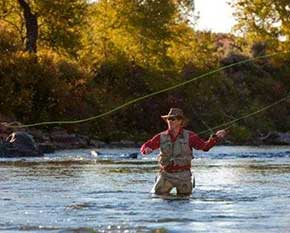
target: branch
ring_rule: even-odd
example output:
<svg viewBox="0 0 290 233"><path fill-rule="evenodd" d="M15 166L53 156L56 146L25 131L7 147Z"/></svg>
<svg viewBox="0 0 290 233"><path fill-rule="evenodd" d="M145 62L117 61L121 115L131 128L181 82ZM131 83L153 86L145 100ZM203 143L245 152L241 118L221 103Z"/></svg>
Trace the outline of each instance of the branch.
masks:
<svg viewBox="0 0 290 233"><path fill-rule="evenodd" d="M11 25L15 28L16 28L16 29L19 33L23 33L22 32L21 28L20 28L14 23L13 22L6 19L0 19L1 22L1 20Z"/></svg>

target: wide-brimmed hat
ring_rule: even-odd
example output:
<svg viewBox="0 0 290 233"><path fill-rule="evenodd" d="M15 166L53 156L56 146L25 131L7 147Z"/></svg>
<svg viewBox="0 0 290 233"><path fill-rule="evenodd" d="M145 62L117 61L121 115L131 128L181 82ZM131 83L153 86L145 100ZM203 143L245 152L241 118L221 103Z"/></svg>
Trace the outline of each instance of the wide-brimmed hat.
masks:
<svg viewBox="0 0 290 233"><path fill-rule="evenodd" d="M162 118L166 120L167 118L174 117L180 118L185 120L186 118L184 115L182 110L178 108L171 108L168 114L166 115L161 116Z"/></svg>

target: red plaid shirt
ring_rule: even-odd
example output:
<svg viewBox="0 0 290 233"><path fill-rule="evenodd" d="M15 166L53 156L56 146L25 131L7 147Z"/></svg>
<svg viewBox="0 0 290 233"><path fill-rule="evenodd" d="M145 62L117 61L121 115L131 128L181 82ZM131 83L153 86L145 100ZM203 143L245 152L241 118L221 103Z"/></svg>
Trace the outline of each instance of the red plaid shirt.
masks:
<svg viewBox="0 0 290 233"><path fill-rule="evenodd" d="M195 133L191 131L190 132L189 137L189 141L188 143L190 147L196 149L196 150L200 150L207 151L217 144L218 140L218 138L216 137L212 137L210 138L206 141L201 138ZM144 143L141 147L140 152L143 154L145 154L145 148L149 148L148 147L153 150L155 150L159 148L160 146L160 134L162 133L160 133L156 135L151 139ZM163 131L168 134L169 134L172 142L175 142L178 136L183 133L183 129L182 128L175 138L169 130Z"/></svg>

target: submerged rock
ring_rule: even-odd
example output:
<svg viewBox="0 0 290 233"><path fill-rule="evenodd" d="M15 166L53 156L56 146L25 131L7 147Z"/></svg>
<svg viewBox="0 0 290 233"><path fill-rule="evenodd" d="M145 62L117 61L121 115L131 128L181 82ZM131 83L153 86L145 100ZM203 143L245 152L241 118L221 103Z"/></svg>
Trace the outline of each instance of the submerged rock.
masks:
<svg viewBox="0 0 290 233"><path fill-rule="evenodd" d="M32 136L29 134L25 132L14 132L8 136L0 145L0 157L34 157L43 156L43 154L39 149Z"/></svg>
<svg viewBox="0 0 290 233"><path fill-rule="evenodd" d="M120 156L121 158L132 159L137 159L138 157L139 152L138 154L138 152L134 152L134 153L123 154Z"/></svg>

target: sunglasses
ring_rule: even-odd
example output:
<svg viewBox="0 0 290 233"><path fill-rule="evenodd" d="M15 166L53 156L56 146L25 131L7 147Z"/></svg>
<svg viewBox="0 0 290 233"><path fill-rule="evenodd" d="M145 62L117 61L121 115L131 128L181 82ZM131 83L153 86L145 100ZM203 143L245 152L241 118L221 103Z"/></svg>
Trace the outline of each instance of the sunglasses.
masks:
<svg viewBox="0 0 290 233"><path fill-rule="evenodd" d="M176 117L170 117L166 119L169 121L174 121L179 119Z"/></svg>

